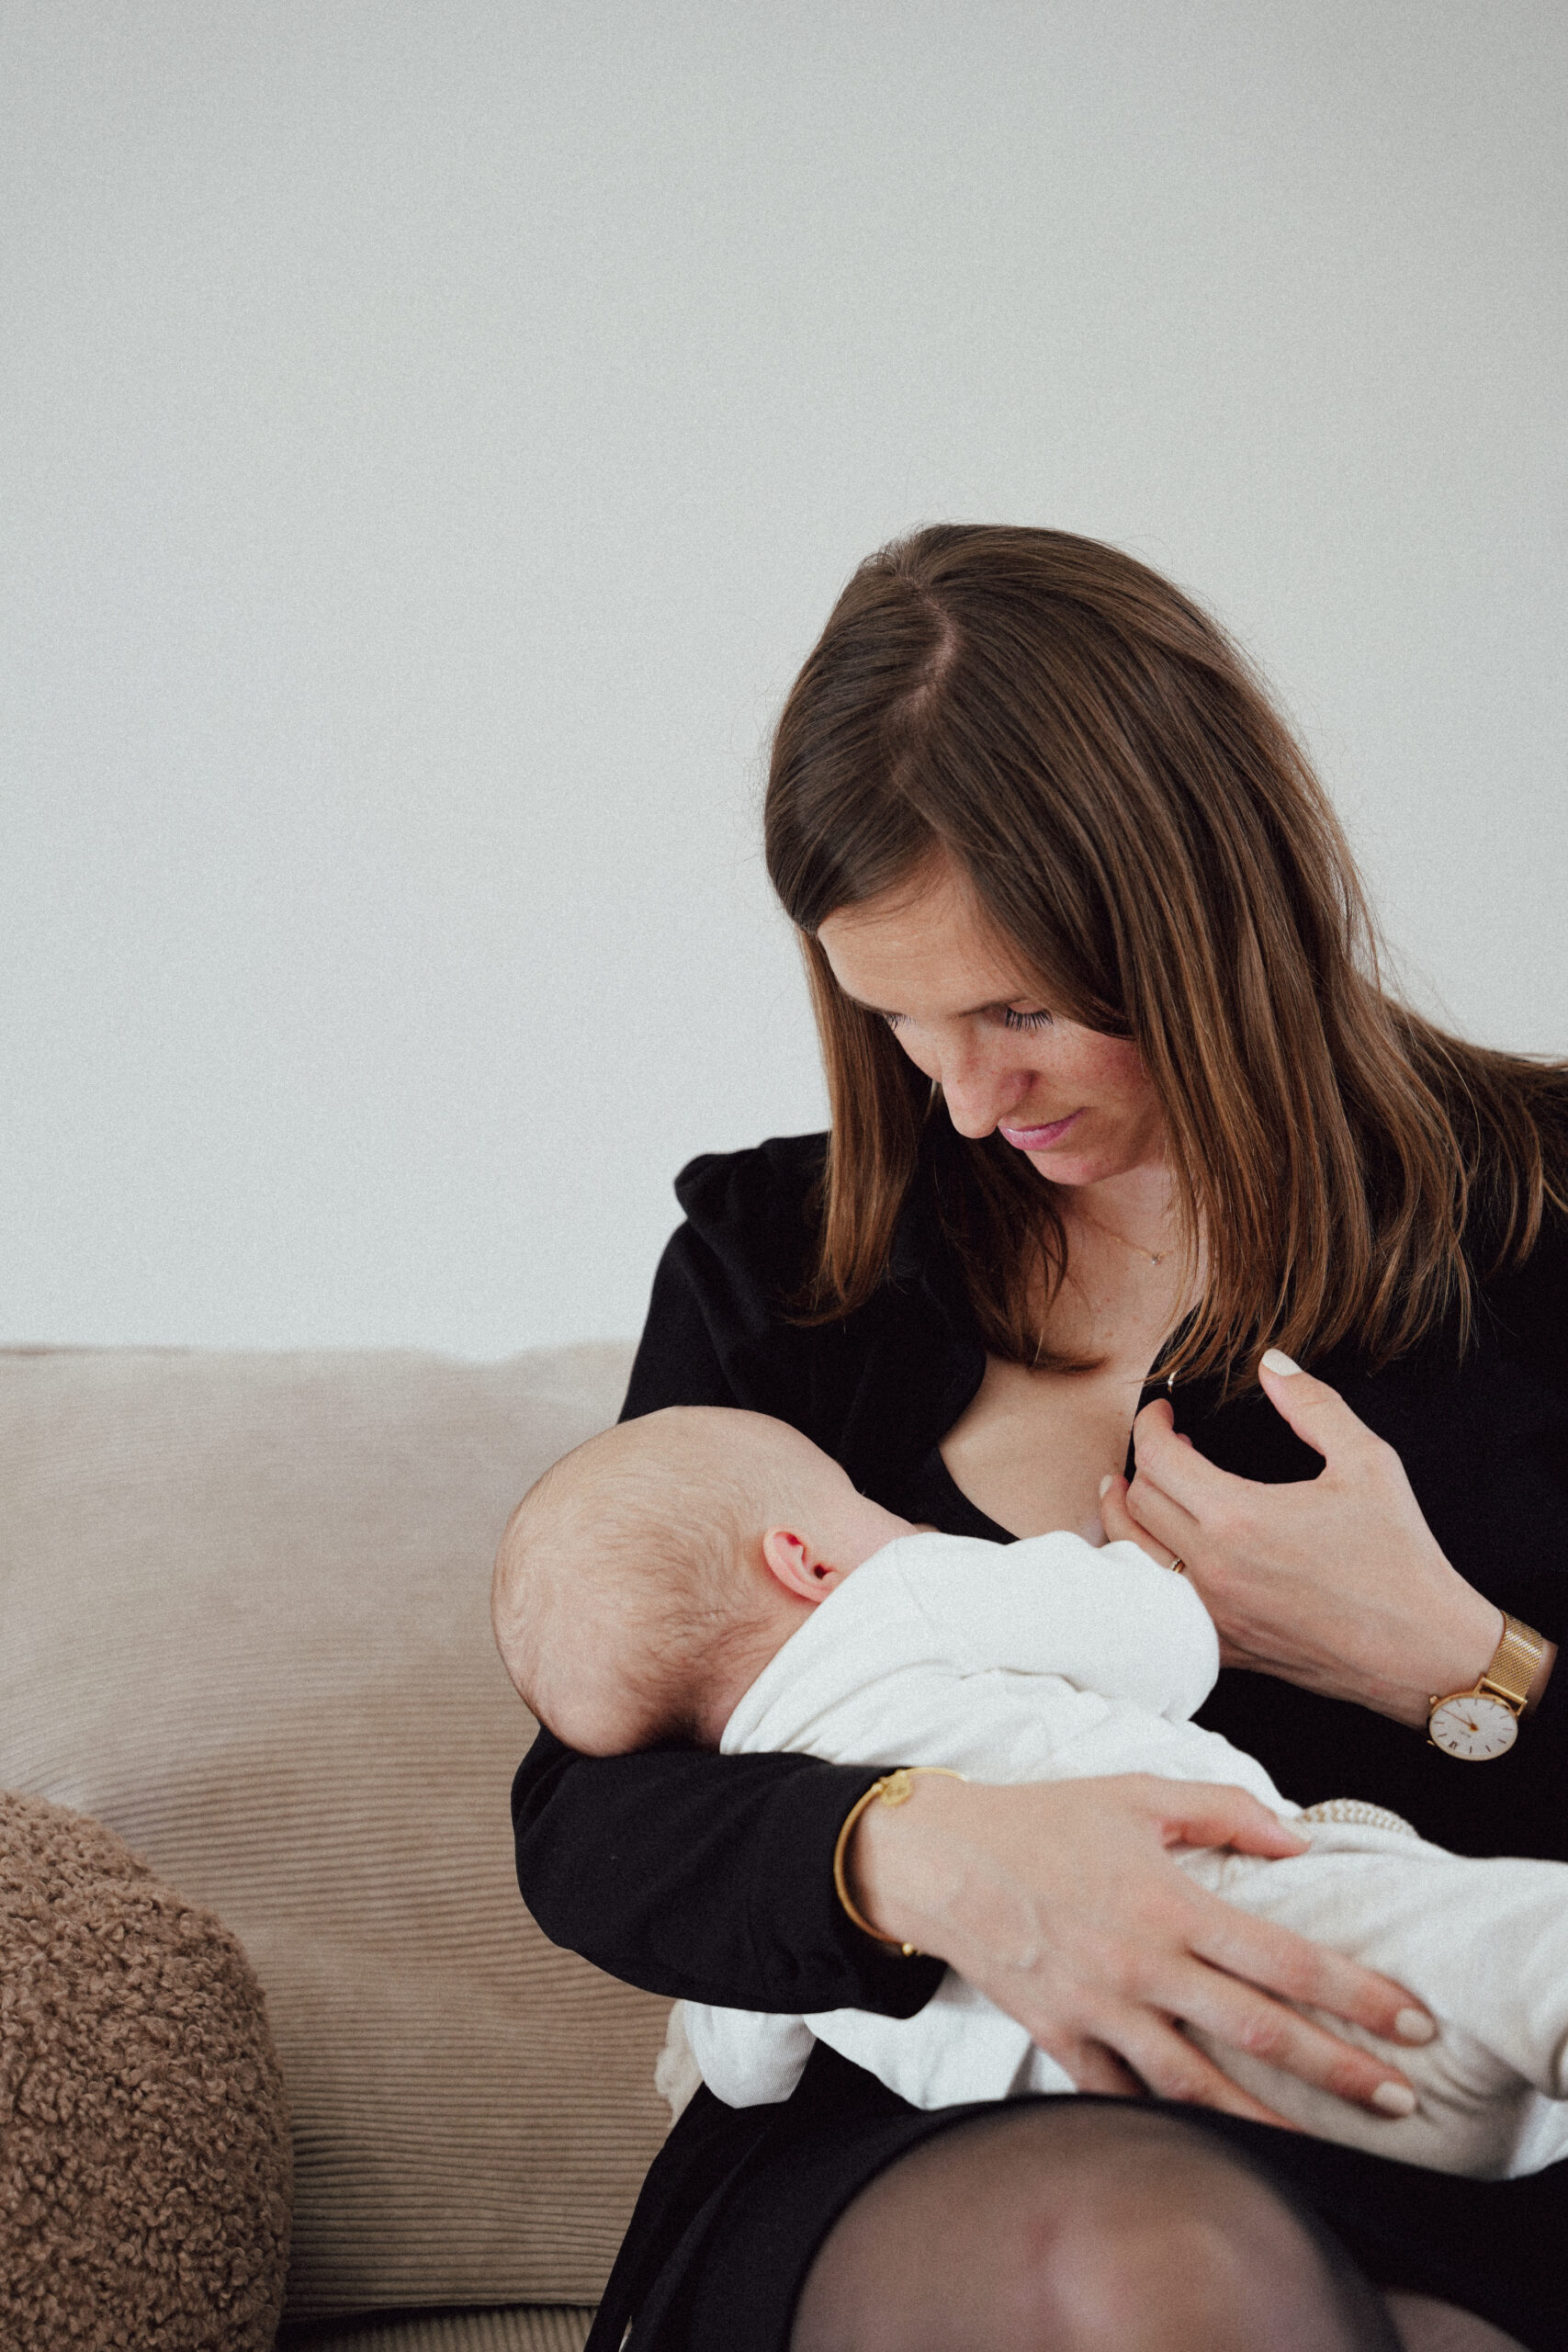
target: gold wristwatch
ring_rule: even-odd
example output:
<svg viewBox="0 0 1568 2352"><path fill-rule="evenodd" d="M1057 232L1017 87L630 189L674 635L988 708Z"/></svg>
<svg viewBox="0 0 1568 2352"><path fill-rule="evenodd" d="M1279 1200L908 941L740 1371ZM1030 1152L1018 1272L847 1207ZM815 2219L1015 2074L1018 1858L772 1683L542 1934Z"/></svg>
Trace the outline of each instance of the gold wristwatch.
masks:
<svg viewBox="0 0 1568 2352"><path fill-rule="evenodd" d="M1462 1760L1490 1760L1506 1753L1517 1740L1518 1721L1547 1645L1542 1636L1521 1621L1505 1614L1503 1636L1491 1661L1472 1690L1431 1698L1428 1720L1428 1739L1446 1754Z"/></svg>

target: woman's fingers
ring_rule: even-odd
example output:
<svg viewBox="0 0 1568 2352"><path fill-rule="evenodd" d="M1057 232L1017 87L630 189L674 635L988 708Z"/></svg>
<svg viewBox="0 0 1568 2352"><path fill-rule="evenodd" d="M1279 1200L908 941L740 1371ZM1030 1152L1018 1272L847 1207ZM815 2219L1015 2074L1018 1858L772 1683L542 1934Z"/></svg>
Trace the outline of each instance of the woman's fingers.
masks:
<svg viewBox="0 0 1568 2352"><path fill-rule="evenodd" d="M1178 1555L1144 1528L1132 1515L1127 1503L1127 1481L1113 1473L1102 1480L1100 1501L1101 1524L1107 1542L1128 1541L1134 1543L1160 1566L1168 1568L1172 1567Z"/></svg>
<svg viewBox="0 0 1568 2352"><path fill-rule="evenodd" d="M1357 2024L1383 2041L1419 2043L1431 2039L1436 2028L1404 1986L1332 1950L1240 1909L1201 1887L1189 1884L1195 1915L1184 1939L1195 1964L1179 2000L1164 1984L1154 1998L1214 2037L1348 2100L1376 2108L1388 2085L1408 2089L1397 2066L1335 2036L1282 2003L1301 2004ZM1243 1791L1187 1783L1176 1804L1160 1806L1163 1834L1189 1846L1218 1847L1280 1860L1301 1852L1308 1840Z"/></svg>
<svg viewBox="0 0 1568 2352"><path fill-rule="evenodd" d="M1204 1991L1196 1994L1190 2007L1209 2009L1214 2021L1206 2022L1195 2013L1186 2021L1222 2059L1228 2050L1236 2052L1235 2064L1273 2069L1380 2116L1412 2113L1416 2098L1402 2075L1274 2004L1238 1997L1231 2007ZM1171 2027L1168 2037L1150 2031L1148 2011L1129 2020L1128 2050L1156 2096L1211 2106L1279 2125L1286 2120L1214 2063L1196 2039ZM1265 2089L1268 2079L1252 2071L1250 2080ZM1351 2065L1347 2052L1360 2063Z"/></svg>
<svg viewBox="0 0 1568 2352"><path fill-rule="evenodd" d="M1117 2093L1145 2089L1157 2097L1213 2107L1275 2125L1285 2120L1236 2082L1179 2027L1186 2024L1205 2036L1222 2058L1227 2049L1373 2112L1385 2115L1410 2112L1414 2094L1397 2066L1338 2037L1247 1984L1196 1962L1180 1969L1180 1983L1164 1985L1159 2000L1123 2003L1100 2027L1100 2039L1053 2051L1080 2089Z"/></svg>
<svg viewBox="0 0 1568 2352"><path fill-rule="evenodd" d="M1386 1451L1385 1443L1358 1417L1335 1388L1303 1372L1279 1351L1269 1350L1260 1362L1259 1381L1265 1394L1294 1432L1330 1465L1372 1450Z"/></svg>
<svg viewBox="0 0 1568 2352"><path fill-rule="evenodd" d="M1348 2100L1384 2113L1403 2110L1409 2086L1395 2064L1343 2040L1286 2004L1299 2004L1345 2019L1390 2042L1421 2043L1436 2032L1431 2021L1403 1986L1340 1953L1247 1913L1189 1881L1184 1889L1192 1909L1180 1941L1190 1961L1139 1987L1147 2005L1143 2016L1163 2010L1236 2049ZM1167 1845L1211 1846L1281 1860L1300 1853L1308 1840L1246 1792L1209 1783L1142 1784ZM1187 2063L1166 2049L1159 2084L1154 2083L1137 2049L1119 2036L1116 2047L1162 2097L1191 2096L1166 2087Z"/></svg>
<svg viewBox="0 0 1568 2352"><path fill-rule="evenodd" d="M1413 1996L1401 1985L1338 1952L1195 1889L1206 1900L1206 1920L1190 1943L1194 1954L1222 1971L1270 1993L1348 2020L1388 2041L1420 2044L1432 2039L1437 2029Z"/></svg>
<svg viewBox="0 0 1568 2352"><path fill-rule="evenodd" d="M1132 2098L1143 2097L1147 2086L1105 2043L1087 2040L1061 2051L1051 2052L1080 2091Z"/></svg>
<svg viewBox="0 0 1568 2352"><path fill-rule="evenodd" d="M1415 2101L1407 2081L1395 2064L1345 2040L1277 1999L1264 1997L1255 1987L1211 1967L1194 1969L1190 1988L1181 1998L1182 2020L1203 2032L1221 2053L1228 2048L1351 2103L1385 2114L1409 2112Z"/></svg>
<svg viewBox="0 0 1568 2352"><path fill-rule="evenodd" d="M1384 2040L1418 2043L1430 2040L1436 2030L1404 1986L1334 1950L1251 1914L1188 1881L1197 1917L1186 1938L1193 1955L1251 1987L1344 2018ZM1280 1860L1299 1855L1311 1840L1244 1790L1206 1783L1156 1783L1150 1799L1167 1843L1214 1848Z"/></svg>
<svg viewBox="0 0 1568 2352"><path fill-rule="evenodd" d="M1120 2027L1120 2036L1128 2059L1135 2064L1139 2086L1156 2097L1206 2107L1288 2130L1296 2128L1231 2079L1205 2053L1166 2018L1150 2010L1130 2010ZM1061 2062L1082 2090L1099 2086L1080 2078L1077 2065L1065 2057Z"/></svg>
<svg viewBox="0 0 1568 2352"><path fill-rule="evenodd" d="M1142 1498L1157 1498L1168 1511L1179 1511L1187 1526L1195 1527L1201 1518L1224 1504L1229 1494L1250 1484L1219 1469L1176 1433L1172 1406L1162 1397L1145 1408L1133 1423L1133 1443L1137 1475L1134 1482L1132 1507L1140 1521L1159 1532L1145 1511Z"/></svg>
<svg viewBox="0 0 1568 2352"><path fill-rule="evenodd" d="M1149 1812L1156 1819L1165 1846L1223 1847L1247 1854L1277 1859L1300 1854L1310 1840L1244 1788L1221 1783L1166 1781L1148 1775L1129 1776L1127 1786L1141 1794Z"/></svg>

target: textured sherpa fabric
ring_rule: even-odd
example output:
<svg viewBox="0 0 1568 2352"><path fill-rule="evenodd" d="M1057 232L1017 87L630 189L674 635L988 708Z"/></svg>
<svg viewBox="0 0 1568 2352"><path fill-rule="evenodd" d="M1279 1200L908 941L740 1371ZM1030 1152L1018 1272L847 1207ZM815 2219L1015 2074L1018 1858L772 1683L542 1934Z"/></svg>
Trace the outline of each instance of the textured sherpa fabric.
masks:
<svg viewBox="0 0 1568 2352"><path fill-rule="evenodd" d="M44 2352L130 2346L137 2352L268 2352L281 2311L288 2252L290 2152L283 2085L268 2031L261 1990L239 1944L220 1921L163 1885L118 1838L96 1822L33 1798L0 1794L0 2345Z"/></svg>

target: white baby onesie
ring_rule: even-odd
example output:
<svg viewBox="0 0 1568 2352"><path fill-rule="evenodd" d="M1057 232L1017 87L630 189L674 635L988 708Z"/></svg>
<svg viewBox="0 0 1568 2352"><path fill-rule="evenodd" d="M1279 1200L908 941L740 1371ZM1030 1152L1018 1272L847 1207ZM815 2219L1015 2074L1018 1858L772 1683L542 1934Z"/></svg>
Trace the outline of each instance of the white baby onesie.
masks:
<svg viewBox="0 0 1568 2352"><path fill-rule="evenodd" d="M814 1611L744 1694L722 1734L722 1752L799 1751L837 1762L946 1766L995 1784L1135 1772L1243 1786L1313 1838L1310 1852L1276 1862L1198 1848L1177 1857L1200 1882L1243 1908L1341 1951L1407 1985L1440 2021L1436 2043L1393 2052L1421 2102L1410 2119L1379 2119L1195 2032L1216 2064L1273 2109L1315 2134L1442 2170L1496 2177L1538 2169L1568 2152L1568 1864L1453 1857L1369 1806L1333 1808L1341 1817L1317 1821L1280 1794L1258 1761L1188 1720L1213 1686L1219 1665L1215 1628L1194 1589L1126 1542L1095 1549L1072 1533L1054 1533L1005 1545L933 1533L899 1538L866 1562ZM1072 2089L1071 2078L1009 2017L951 1971L931 2000L907 2020L849 2008L794 2018L683 2003L684 2029L704 2078L721 2099L741 2107L786 2098L819 2038L922 2108ZM1324 2018L1336 2032L1381 2047L1358 2029Z"/></svg>

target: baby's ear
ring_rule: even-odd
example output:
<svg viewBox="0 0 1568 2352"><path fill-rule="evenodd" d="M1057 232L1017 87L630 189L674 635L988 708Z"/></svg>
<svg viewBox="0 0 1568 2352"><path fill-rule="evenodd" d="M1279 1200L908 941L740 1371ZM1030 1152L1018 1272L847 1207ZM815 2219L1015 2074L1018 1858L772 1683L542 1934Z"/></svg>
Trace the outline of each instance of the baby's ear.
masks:
<svg viewBox="0 0 1568 2352"><path fill-rule="evenodd" d="M840 1582L840 1572L821 1560L807 1540L792 1531L773 1527L764 1533L761 1544L762 1559L772 1577L791 1597L815 1607Z"/></svg>

